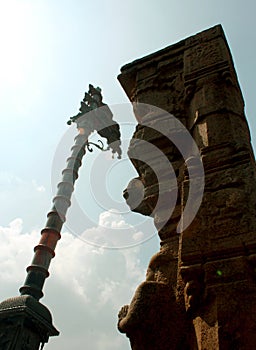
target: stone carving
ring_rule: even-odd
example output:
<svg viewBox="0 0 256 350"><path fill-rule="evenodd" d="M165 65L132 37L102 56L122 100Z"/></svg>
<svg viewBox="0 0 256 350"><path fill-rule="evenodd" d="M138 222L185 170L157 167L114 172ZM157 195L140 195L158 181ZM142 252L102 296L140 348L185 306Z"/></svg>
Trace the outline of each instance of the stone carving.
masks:
<svg viewBox="0 0 256 350"><path fill-rule="evenodd" d="M190 46L200 45L205 42L216 39L217 38L223 36L223 31L221 26L219 25L213 27L203 31L197 34L185 39L185 46L189 47Z"/></svg>
<svg viewBox="0 0 256 350"><path fill-rule="evenodd" d="M229 49L221 26L216 26L123 67L118 78L131 102L145 103L157 106L174 115L190 132L200 150L205 172L205 189L201 205L193 222L178 236L177 227L186 204L190 187L190 180L185 161L169 141L153 132L145 129L140 123L143 118L150 118L150 106L144 111L135 108L135 115L139 124L135 131L133 139L141 139L151 143L160 149L169 158L177 177L178 194L175 208L169 220L162 225L165 207L160 205L158 211L153 211L158 197L157 180L149 166L138 161L134 155L141 153L135 141L131 142L129 155L143 185L143 199L132 209L143 214L152 216L160 238L161 247L157 266L151 261L146 280L138 288L129 306L125 306L119 313L119 329L130 338L132 349L162 350L179 349L205 349L210 350L221 349L226 350L233 349L250 350L256 347L256 283L255 279L256 253L256 193L255 186L256 170L254 157L250 142L250 135L244 112L244 103ZM132 180L124 194L128 204L132 203L132 193L142 197L142 193ZM190 339L184 347L180 347L176 332L177 328ZM167 308L170 316L163 322L159 319L153 324L154 318L164 314ZM161 301L164 303L157 310L153 308ZM161 342L166 336L169 331L169 339ZM146 344L149 333L151 341ZM192 175L197 177L196 168Z"/></svg>
<svg viewBox="0 0 256 350"><path fill-rule="evenodd" d="M124 190L123 195L126 201L129 206L134 212L138 212L149 216L152 212L152 208L147 205L146 201L144 201L144 197L145 195L144 190L144 186L141 178L137 177L139 178L132 179L129 183L126 189Z"/></svg>
<svg viewBox="0 0 256 350"><path fill-rule="evenodd" d="M201 69L207 67L212 68L213 65L217 65L218 63L222 63L223 60L222 47L215 44L215 42L205 42L198 45L194 46L185 51L185 59L187 63L186 67L185 74L190 74Z"/></svg>
<svg viewBox="0 0 256 350"><path fill-rule="evenodd" d="M130 339L132 350L163 349L187 349L187 339L185 334L186 324L181 316L182 312L178 305L170 277L170 268L171 262L167 252L161 251L154 256L151 260L147 271L146 280L137 289L130 305L123 306L119 312L118 317L118 328L120 332L125 333Z"/></svg>
<svg viewBox="0 0 256 350"><path fill-rule="evenodd" d="M191 313L195 313L202 302L202 300L204 293L204 272L201 265L196 265L194 266L193 266L181 268L181 275L185 283L184 294L186 310L191 314Z"/></svg>

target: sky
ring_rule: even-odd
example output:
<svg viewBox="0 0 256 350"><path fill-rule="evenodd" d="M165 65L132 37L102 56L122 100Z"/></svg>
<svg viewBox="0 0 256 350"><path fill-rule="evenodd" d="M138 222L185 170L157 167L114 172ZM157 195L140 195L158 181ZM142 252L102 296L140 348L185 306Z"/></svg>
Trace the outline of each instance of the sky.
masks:
<svg viewBox="0 0 256 350"><path fill-rule="evenodd" d="M138 284L144 280L146 268L150 258L159 248L159 240L151 220L131 212L122 199L122 191L136 174L126 155L126 149L136 124L128 100L117 79L120 69L123 65L176 42L219 23L223 26L232 54L246 105L245 110L250 129L254 150L256 145L255 96L255 73L256 41L255 18L256 6L252 0L226 0L184 1L162 0L155 1L137 0L124 1L48 0L0 0L0 104L1 118L0 157L2 166L0 170L0 200L1 204L0 221L0 301L16 295L25 278L25 268L30 264L33 254L33 247L38 243L57 183L76 132L75 127L69 127L66 123L70 116L77 114L81 100L90 83L102 88L105 103L109 104L122 129L123 157L121 161L111 159L111 154L96 151L86 154L72 201L72 205L50 268L50 277L46 280L42 302L49 308L53 316L54 324L61 334L51 339L44 349L58 350L79 349L87 343L90 350L126 350L130 349L128 339L116 330L118 310L130 301Z"/></svg>

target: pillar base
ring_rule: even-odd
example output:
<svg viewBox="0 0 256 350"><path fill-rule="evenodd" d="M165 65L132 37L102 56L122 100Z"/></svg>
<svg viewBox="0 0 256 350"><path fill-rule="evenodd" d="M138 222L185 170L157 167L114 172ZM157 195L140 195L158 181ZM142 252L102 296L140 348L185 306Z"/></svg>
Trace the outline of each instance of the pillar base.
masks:
<svg viewBox="0 0 256 350"><path fill-rule="evenodd" d="M41 350L46 342L47 343L50 336L55 336L60 335L58 331L52 324L52 316L47 308L30 295L21 296L10 298L0 303L0 350L6 350L10 349L15 350L38 350L41 344Z"/></svg>

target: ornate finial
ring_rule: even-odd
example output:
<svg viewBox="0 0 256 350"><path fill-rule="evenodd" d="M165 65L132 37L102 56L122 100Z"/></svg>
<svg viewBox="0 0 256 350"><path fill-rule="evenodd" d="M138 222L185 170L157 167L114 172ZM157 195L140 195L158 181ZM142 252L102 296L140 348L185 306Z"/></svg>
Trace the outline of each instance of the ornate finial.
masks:
<svg viewBox="0 0 256 350"><path fill-rule="evenodd" d="M103 98L100 87L95 87L91 84L89 84L88 92L86 92L80 106L79 113L71 118L66 124L70 125L75 122L81 134L89 128L91 131L96 130L99 134L101 136L107 139L108 149L112 148L113 158L115 153L117 153L120 160L122 152L120 146L121 143L120 138L120 128L118 124L113 119L113 115L110 109L106 104L102 102ZM97 113L88 113L93 111L97 109Z"/></svg>
<svg viewBox="0 0 256 350"><path fill-rule="evenodd" d="M72 122L76 122L76 120L85 114L95 109L104 105L105 104L101 102L103 98L101 92L101 88L97 87L96 89L92 84L89 84L89 88L88 92L85 92L85 95L81 103L78 114L70 118L68 122L66 123L70 126Z"/></svg>

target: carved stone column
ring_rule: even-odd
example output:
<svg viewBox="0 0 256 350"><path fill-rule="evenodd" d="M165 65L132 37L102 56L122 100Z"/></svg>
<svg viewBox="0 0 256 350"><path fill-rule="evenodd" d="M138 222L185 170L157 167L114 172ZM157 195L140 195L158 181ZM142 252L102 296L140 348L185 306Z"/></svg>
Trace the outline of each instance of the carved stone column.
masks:
<svg viewBox="0 0 256 350"><path fill-rule="evenodd" d="M198 307L194 312L194 321L199 347L210 349L253 349L256 345L256 309L255 278L253 266L256 238L256 217L255 162L250 142L250 135L244 113L244 103L228 46L221 28L215 27L209 31L185 40L186 47L184 53L184 84L193 91L186 102L189 128L201 151L205 172L205 188L203 200L194 223L183 232L182 239L181 259L184 267L183 274L184 280L189 283L188 271L192 271L199 263L202 267L203 278L200 289L205 291L198 302ZM189 186L189 179L184 179L183 186L184 194ZM200 279L200 275L194 272L196 283Z"/></svg>
<svg viewBox="0 0 256 350"><path fill-rule="evenodd" d="M123 308L119 315L119 329L130 337L132 349L164 350L177 349L253 349L256 345L256 290L255 279L256 219L255 164L248 127L244 114L244 104L229 48L222 27L218 25L178 43L124 66L118 79L134 106L135 115L139 123L130 144L129 155L139 175L137 179L144 185L144 199L136 206L132 205L140 194L136 182L131 181L124 195L133 210L153 217L161 241L158 261L148 279L139 286L129 307ZM200 152L205 174L203 180L194 157L187 157L171 142L172 138L158 132L156 127L167 115L154 113L151 108L140 103L156 106L174 115L186 128L195 141ZM166 221L166 203L175 192L170 185L164 194L158 191L166 177L157 177L154 171L154 151L143 163L138 156L145 151L138 140L143 140L153 145L164 153L171 163L177 178L176 191L176 205L170 218ZM205 186L201 205L193 221L188 227L178 230L188 199L192 182L197 184L198 193ZM154 316L165 315L168 309L169 317L163 316L164 322L154 323ZM174 126L170 126L169 134L177 135L179 130ZM201 199L194 188L195 203ZM149 333L151 341L144 345ZM144 312L148 316L145 324L143 317ZM158 312L154 306L159 300ZM149 295L151 287L155 291Z"/></svg>

